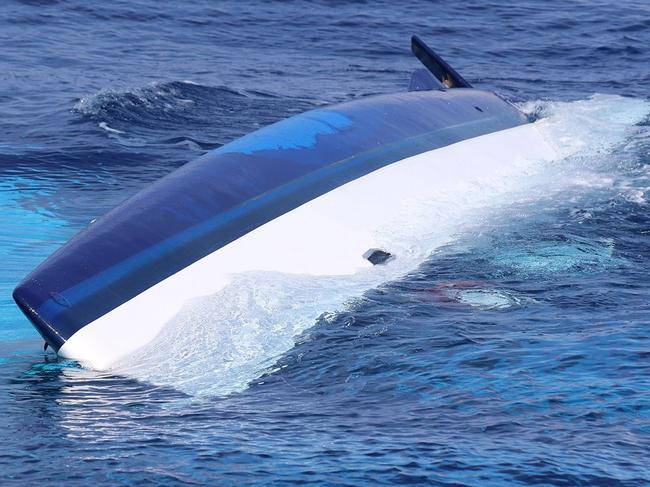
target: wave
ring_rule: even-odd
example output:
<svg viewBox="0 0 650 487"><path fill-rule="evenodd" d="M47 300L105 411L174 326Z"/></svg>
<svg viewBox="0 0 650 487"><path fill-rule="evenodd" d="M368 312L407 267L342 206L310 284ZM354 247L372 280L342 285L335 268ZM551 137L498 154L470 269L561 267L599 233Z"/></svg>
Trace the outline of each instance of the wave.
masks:
<svg viewBox="0 0 650 487"><path fill-rule="evenodd" d="M154 82L144 86L120 90L107 88L82 98L74 105L72 112L80 116L80 122L90 122L109 137L126 146L163 145L182 145L196 151L211 150L250 131L274 122L296 111L301 111L312 107L312 103L301 99L288 99L274 94L256 90L240 91L224 86L207 86L188 81L171 81L167 82Z"/></svg>
<svg viewBox="0 0 650 487"><path fill-rule="evenodd" d="M120 121L142 123L155 120L159 122L172 117L186 116L197 117L196 108L213 101L225 102L237 98L246 97L246 94L224 87L213 87L201 85L188 81L173 81L171 82L154 82L142 87L131 88L125 90L103 89L94 94L83 97L73 106L73 111L83 116L102 121Z"/></svg>

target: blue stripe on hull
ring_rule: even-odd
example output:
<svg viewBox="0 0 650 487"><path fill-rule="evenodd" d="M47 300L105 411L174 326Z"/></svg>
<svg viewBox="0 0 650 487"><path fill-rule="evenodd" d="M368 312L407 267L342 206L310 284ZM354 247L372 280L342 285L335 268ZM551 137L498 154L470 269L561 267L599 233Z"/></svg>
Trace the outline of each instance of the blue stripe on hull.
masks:
<svg viewBox="0 0 650 487"><path fill-rule="evenodd" d="M475 90L459 90L417 92L374 97L302 114L262 129L203 156L150 186L81 232L28 276L14 292L14 298L49 343L57 349L79 329L157 283L265 223L333 189L398 160L470 138L520 125L527 121L523 114L493 94Z"/></svg>

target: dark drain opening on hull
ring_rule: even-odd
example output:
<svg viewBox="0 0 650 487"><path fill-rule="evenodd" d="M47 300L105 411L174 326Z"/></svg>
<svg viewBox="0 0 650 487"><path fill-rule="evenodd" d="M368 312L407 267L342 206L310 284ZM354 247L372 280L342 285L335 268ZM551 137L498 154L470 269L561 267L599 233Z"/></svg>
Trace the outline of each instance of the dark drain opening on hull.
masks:
<svg viewBox="0 0 650 487"><path fill-rule="evenodd" d="M371 249L364 253L363 257L374 265L378 265L383 264L395 257L390 253L380 249Z"/></svg>

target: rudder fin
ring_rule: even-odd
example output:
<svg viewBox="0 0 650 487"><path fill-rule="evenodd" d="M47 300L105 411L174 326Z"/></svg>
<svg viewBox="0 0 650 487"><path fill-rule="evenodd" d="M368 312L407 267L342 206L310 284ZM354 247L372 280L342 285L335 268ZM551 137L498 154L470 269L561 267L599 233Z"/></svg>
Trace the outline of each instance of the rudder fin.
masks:
<svg viewBox="0 0 650 487"><path fill-rule="evenodd" d="M472 88L472 85L469 83L416 35L413 35L411 39L411 49L413 53L441 84L448 88Z"/></svg>

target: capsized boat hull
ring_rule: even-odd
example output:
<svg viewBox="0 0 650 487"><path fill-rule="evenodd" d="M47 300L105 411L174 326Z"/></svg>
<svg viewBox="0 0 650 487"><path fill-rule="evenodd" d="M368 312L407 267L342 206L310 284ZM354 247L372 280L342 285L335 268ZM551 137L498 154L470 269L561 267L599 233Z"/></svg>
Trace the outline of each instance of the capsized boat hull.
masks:
<svg viewBox="0 0 650 487"><path fill-rule="evenodd" d="M378 248L399 260L395 249L382 249L381 228L397 220L412 202L431 200L468 177L514 161L533 151L539 156L551 151L525 115L493 93L464 88L449 90L430 90L378 96L307 112L262 129L204 155L148 187L83 230L36 269L15 289L13 297L47 342L61 355L102 370L153 340L188 300L220 291L236 275L250 270L322 275L353 274L373 267L368 252Z"/></svg>

